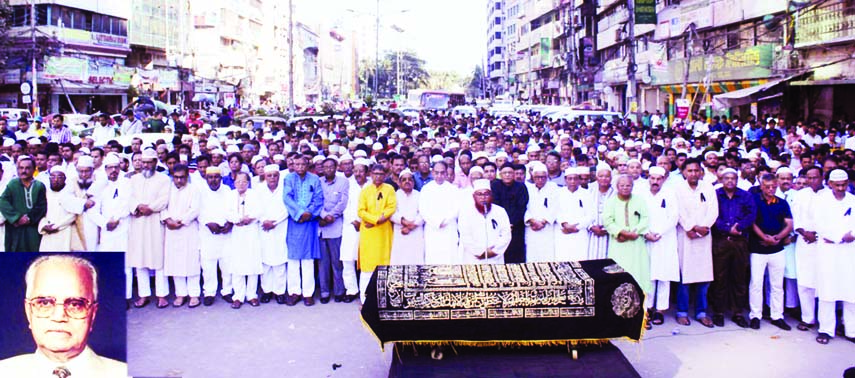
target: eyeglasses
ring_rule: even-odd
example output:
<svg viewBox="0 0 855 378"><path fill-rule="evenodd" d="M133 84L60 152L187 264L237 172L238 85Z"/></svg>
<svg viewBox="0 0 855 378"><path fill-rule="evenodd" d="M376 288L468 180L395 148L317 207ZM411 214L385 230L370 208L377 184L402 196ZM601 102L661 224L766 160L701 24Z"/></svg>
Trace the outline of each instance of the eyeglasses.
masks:
<svg viewBox="0 0 855 378"><path fill-rule="evenodd" d="M89 311L97 302L91 302L84 298L66 298L63 304L64 312L70 317L76 319L83 319L88 315ZM33 314L37 317L43 318L50 317L54 312L57 302L56 298L52 297L35 297L27 300L32 310Z"/></svg>

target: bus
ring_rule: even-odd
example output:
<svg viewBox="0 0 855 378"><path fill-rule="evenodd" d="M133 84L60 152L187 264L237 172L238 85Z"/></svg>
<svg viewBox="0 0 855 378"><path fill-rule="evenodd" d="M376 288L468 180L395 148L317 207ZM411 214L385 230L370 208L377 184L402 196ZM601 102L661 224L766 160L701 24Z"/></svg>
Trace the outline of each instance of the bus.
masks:
<svg viewBox="0 0 855 378"><path fill-rule="evenodd" d="M433 90L418 89L408 91L408 95L407 99L408 105L422 109L433 109L446 110L456 106L465 104L465 94L461 92L456 92L441 90Z"/></svg>

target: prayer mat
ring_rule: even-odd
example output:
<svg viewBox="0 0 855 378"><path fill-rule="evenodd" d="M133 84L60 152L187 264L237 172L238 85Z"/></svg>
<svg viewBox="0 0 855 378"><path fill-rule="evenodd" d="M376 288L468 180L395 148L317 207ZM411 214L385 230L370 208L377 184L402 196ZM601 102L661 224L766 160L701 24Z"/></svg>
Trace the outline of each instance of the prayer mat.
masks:
<svg viewBox="0 0 855 378"><path fill-rule="evenodd" d="M361 311L363 321L379 340L381 347L390 342L439 345L500 346L582 344L600 344L614 338L640 339L644 323L643 293L634 279L611 259L585 261L490 265L432 265L378 266L373 275L366 291L366 301Z"/></svg>
<svg viewBox="0 0 855 378"><path fill-rule="evenodd" d="M430 348L403 346L395 349L388 377L426 378L431 377L471 377L475 378L488 377L561 377L594 378L606 377L613 378L640 378L639 374L619 349L610 343L599 346L580 346L578 360L573 360L566 347L544 347L538 346L503 348L490 348L459 346L454 348L446 347L443 351L444 356L442 360L431 359Z"/></svg>

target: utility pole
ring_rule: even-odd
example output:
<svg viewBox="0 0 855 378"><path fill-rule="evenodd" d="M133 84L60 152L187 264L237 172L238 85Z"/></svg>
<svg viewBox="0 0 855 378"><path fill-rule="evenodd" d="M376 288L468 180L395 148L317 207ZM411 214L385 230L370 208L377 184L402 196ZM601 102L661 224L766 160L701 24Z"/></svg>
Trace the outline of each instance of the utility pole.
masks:
<svg viewBox="0 0 855 378"><path fill-rule="evenodd" d="M636 59L635 23L635 0L627 0L627 7L629 15L628 28L628 40L629 58L627 68L628 83L626 99L626 108L628 113L632 113L636 123L640 123L640 119L638 116L638 99L637 101L638 85L636 75L637 68ZM632 108L633 102L636 105L634 111Z"/></svg>
<svg viewBox="0 0 855 378"><path fill-rule="evenodd" d="M567 88L569 105L574 106L576 103L576 73L577 69L576 58L576 28L574 16L574 6L572 2L570 2L565 5L565 13L568 21L564 23L566 40L569 45L566 60L568 79ZM569 26L569 30L565 29Z"/></svg>
<svg viewBox="0 0 855 378"><path fill-rule="evenodd" d="M36 31L36 13L35 0L30 0L30 15L31 31L32 53L31 69L32 71L32 106L33 108L32 117L38 117L40 113L38 98L37 81L36 52L37 54L35 33Z"/></svg>
<svg viewBox="0 0 855 378"><path fill-rule="evenodd" d="M379 97L378 91L379 71L379 45L380 23L380 0L376 0L376 22L375 45L375 75L373 83L374 100L376 101Z"/></svg>
<svg viewBox="0 0 855 378"><path fill-rule="evenodd" d="M294 76L293 35L293 0L289 0L288 4L289 6L289 30L288 43L289 65L289 118L293 119L295 110L294 103Z"/></svg>

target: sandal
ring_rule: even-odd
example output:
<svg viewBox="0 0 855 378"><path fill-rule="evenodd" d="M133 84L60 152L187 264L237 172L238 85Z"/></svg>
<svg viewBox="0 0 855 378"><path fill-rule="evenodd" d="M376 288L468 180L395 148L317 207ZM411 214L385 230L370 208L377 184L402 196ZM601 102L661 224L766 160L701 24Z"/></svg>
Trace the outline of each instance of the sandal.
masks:
<svg viewBox="0 0 855 378"><path fill-rule="evenodd" d="M151 300L147 297L142 297L137 299L138 300L133 303L134 308L142 308L149 304Z"/></svg>
<svg viewBox="0 0 855 378"><path fill-rule="evenodd" d="M816 338L816 340L819 344L823 344L824 345L828 344L831 338L830 335L824 333L820 333Z"/></svg>
<svg viewBox="0 0 855 378"><path fill-rule="evenodd" d="M712 320L708 317L703 317L697 320L704 326L708 328L714 328L715 326Z"/></svg>
<svg viewBox="0 0 855 378"><path fill-rule="evenodd" d="M813 324L809 324L804 322L800 322L797 326L797 329L803 331L807 331L813 328L814 328L815 325Z"/></svg>
<svg viewBox="0 0 855 378"><path fill-rule="evenodd" d="M161 309L165 308L169 306L169 302L167 301L165 297L158 297L158 300L156 306L157 308Z"/></svg>
<svg viewBox="0 0 855 378"><path fill-rule="evenodd" d="M172 305L174 306L172 307L179 307L183 306L186 302L187 301L187 297L179 297L175 298Z"/></svg>
<svg viewBox="0 0 855 378"><path fill-rule="evenodd" d="M652 324L656 325L660 325L664 323L664 315L660 312L654 312L652 315Z"/></svg>
<svg viewBox="0 0 855 378"><path fill-rule="evenodd" d="M690 319L686 316L678 316L676 319L676 320L679 325L688 326L692 323L691 322Z"/></svg>

